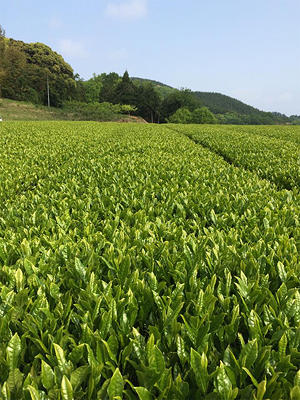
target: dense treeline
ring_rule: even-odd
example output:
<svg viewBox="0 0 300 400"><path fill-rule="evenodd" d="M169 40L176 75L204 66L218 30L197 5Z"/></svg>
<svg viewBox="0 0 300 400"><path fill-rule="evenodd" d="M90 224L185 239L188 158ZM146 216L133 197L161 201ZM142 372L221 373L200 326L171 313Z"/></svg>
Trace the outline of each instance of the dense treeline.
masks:
<svg viewBox="0 0 300 400"><path fill-rule="evenodd" d="M172 89L167 95L163 96L153 83L146 80L132 80L126 70L122 77L113 72L108 74L104 73L100 75L94 75L89 81L77 80L78 101L84 101L91 103L97 101L123 105L128 104L132 105L135 109L134 113L142 117L148 121L158 123L163 122L167 122L170 117L180 109L185 109L191 112L202 107L202 102L195 97L191 91L186 89L180 90Z"/></svg>
<svg viewBox="0 0 300 400"><path fill-rule="evenodd" d="M4 31L0 28L0 93L1 97L17 100L31 101L36 104L46 104L47 100L47 78L51 85L50 98L51 105L56 107L60 106L64 100L69 100L75 95L76 87L73 70L64 60L61 56L54 52L47 46L41 43L33 43L29 44L4 37Z"/></svg>
<svg viewBox="0 0 300 400"><path fill-rule="evenodd" d="M47 105L49 101L52 107L61 107L74 108L74 112L84 109L84 116L95 119L102 119L100 109L107 116L115 105L121 106L120 111L140 116L149 122L198 123L249 124L300 123L300 116L294 116L289 118L282 114L262 112L235 99L216 93L192 92L187 89L178 90L159 82L138 78L130 78L127 70L122 77L114 72L97 75L86 81L73 71L72 67L58 54L42 43L26 43L12 39L5 38L5 33L0 25L0 97L16 100L28 101L40 105ZM96 106L101 103L101 107Z"/></svg>
<svg viewBox="0 0 300 400"><path fill-rule="evenodd" d="M264 124L268 125L272 124L289 123L300 123L300 116L295 116L287 117L286 115L274 112L267 112L261 111L238 100L220 93L208 92L200 92L193 92L196 97L218 117L219 123L223 124L254 125Z"/></svg>

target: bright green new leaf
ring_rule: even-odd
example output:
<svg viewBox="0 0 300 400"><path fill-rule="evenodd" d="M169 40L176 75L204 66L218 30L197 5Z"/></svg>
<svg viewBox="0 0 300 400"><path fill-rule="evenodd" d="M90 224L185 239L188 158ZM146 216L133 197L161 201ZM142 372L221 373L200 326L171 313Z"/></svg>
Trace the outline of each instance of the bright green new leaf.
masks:
<svg viewBox="0 0 300 400"><path fill-rule="evenodd" d="M140 400L153 400L153 396L152 395L146 388L142 387L134 387L138 395Z"/></svg>
<svg viewBox="0 0 300 400"><path fill-rule="evenodd" d="M71 384L67 377L64 375L62 379L61 386L61 395L63 400L73 400L73 389Z"/></svg>
<svg viewBox="0 0 300 400"><path fill-rule="evenodd" d="M299 386L295 386L295 388L294 386L290 393L290 399L293 400L300 400L300 388Z"/></svg>
<svg viewBox="0 0 300 400"><path fill-rule="evenodd" d="M279 352L279 357L280 361L283 361L286 354L286 349L288 341L287 337L288 336L284 333L281 338L279 342L278 349L279 347L278 354Z"/></svg>
<svg viewBox="0 0 300 400"><path fill-rule="evenodd" d="M108 389L109 400L113 400L114 398L119 396L121 399L124 387L124 381L122 376L119 370L119 368L117 368L114 373L111 379L107 391Z"/></svg>
<svg viewBox="0 0 300 400"><path fill-rule="evenodd" d="M207 368L208 362L205 353L202 354L202 356L196 351L192 348L191 349L190 355L191 361L191 365L195 375L197 384L203 394L206 394L207 390L209 377L208 376Z"/></svg>
<svg viewBox="0 0 300 400"><path fill-rule="evenodd" d="M82 263L79 258L75 257L75 269L79 276L84 280L86 276L86 269Z"/></svg>
<svg viewBox="0 0 300 400"><path fill-rule="evenodd" d="M16 283L17 291L19 292L23 289L24 277L22 270L19 268L18 268L15 274Z"/></svg>
<svg viewBox="0 0 300 400"><path fill-rule="evenodd" d="M258 346L257 339L253 339L255 340L249 341L247 344L246 343L242 349L239 360L245 360L245 364L241 366L244 366L249 369L249 368L253 367L253 365L256 360L258 356Z"/></svg>
<svg viewBox="0 0 300 400"><path fill-rule="evenodd" d="M154 370L156 373L161 374L164 372L165 368L165 361L162 353L158 347L156 346L154 346L151 357L150 356L149 365L150 369Z"/></svg>
<svg viewBox="0 0 300 400"><path fill-rule="evenodd" d="M17 333L15 333L15 334L11 339L9 342L6 350L7 354L7 360L11 371L18 367L19 362L19 358L21 351L21 341Z"/></svg>
<svg viewBox="0 0 300 400"><path fill-rule="evenodd" d="M38 390L34 387L30 385L28 385L27 390L28 388L31 398L31 400L42 400L42 399Z"/></svg>
<svg viewBox="0 0 300 400"><path fill-rule="evenodd" d="M66 373L68 366L64 353L63 349L58 345L58 344L54 343L53 344L55 351L56 356L58 363L58 365L62 373Z"/></svg>
<svg viewBox="0 0 300 400"><path fill-rule="evenodd" d="M42 373L41 377L43 386L48 390L52 389L54 386L54 372L53 372L51 367L45 362L42 359Z"/></svg>
<svg viewBox="0 0 300 400"><path fill-rule="evenodd" d="M266 392L267 385L267 381L265 380L264 380L260 382L257 387L256 396L257 400L263 400L265 392Z"/></svg>
<svg viewBox="0 0 300 400"><path fill-rule="evenodd" d="M87 377L90 371L90 366L81 366L71 373L71 377L70 381L72 386L74 389L75 390L78 388Z"/></svg>
<svg viewBox="0 0 300 400"><path fill-rule="evenodd" d="M17 397L16 394L20 392L22 388L23 378L23 374L17 368L15 369L10 371L9 376L7 380L7 385L9 389L10 393L15 394L15 397Z"/></svg>
<svg viewBox="0 0 300 400"><path fill-rule="evenodd" d="M223 364L221 360L221 365L220 365L216 379L216 387L220 395L222 400L230 400L230 396L232 392L232 385L226 373L224 364Z"/></svg>

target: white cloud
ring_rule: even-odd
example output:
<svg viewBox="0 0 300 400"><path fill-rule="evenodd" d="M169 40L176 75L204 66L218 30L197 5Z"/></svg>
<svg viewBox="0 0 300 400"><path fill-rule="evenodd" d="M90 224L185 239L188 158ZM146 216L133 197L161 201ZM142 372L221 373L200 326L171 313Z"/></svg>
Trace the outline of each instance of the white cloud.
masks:
<svg viewBox="0 0 300 400"><path fill-rule="evenodd" d="M135 19L143 17L147 14L147 0L125 0L127 1L122 1L118 4L113 3L109 3L106 8L106 14L107 16L123 20Z"/></svg>
<svg viewBox="0 0 300 400"><path fill-rule="evenodd" d="M58 47L59 51L61 52L63 56L65 56L73 58L83 58L87 56L88 54L83 41L78 41L70 39L63 39L59 42Z"/></svg>
<svg viewBox="0 0 300 400"><path fill-rule="evenodd" d="M129 54L125 48L121 48L123 49L111 50L109 51L108 55L108 59L111 61L122 61L130 59Z"/></svg>

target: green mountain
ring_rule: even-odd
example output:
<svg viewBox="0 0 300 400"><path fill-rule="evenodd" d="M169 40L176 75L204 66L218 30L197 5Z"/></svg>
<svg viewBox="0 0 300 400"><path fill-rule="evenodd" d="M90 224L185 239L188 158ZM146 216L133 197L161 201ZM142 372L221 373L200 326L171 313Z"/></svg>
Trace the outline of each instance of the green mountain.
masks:
<svg viewBox="0 0 300 400"><path fill-rule="evenodd" d="M263 112L251 106L246 104L241 101L226 95L220 93L210 92L204 92L196 91L191 93L193 93L197 99L201 100L203 106L207 107L215 114L235 113L239 114L252 115L258 115ZM154 80L135 77L131 77L132 81L138 84L147 82L153 84L159 92L163 95L166 93L168 94L177 89L163 83Z"/></svg>
<svg viewBox="0 0 300 400"><path fill-rule="evenodd" d="M263 112L251 106L246 104L241 101L226 95L220 93L210 92L201 92L197 91L193 92L196 97L203 102L204 106L208 107L214 114L222 114L234 112L239 114L250 115L258 115Z"/></svg>

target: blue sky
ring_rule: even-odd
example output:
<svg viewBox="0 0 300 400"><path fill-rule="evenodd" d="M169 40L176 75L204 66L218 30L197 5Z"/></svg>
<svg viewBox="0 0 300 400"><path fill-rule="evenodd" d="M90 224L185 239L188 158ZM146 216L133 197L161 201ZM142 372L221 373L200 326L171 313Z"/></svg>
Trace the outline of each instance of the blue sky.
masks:
<svg viewBox="0 0 300 400"><path fill-rule="evenodd" d="M287 114L300 114L300 0L83 0L0 0L0 23L6 31L6 36L27 42L43 42L62 55L65 59L82 78L87 79L96 73L115 71L122 75L126 68L130 75L157 80L175 87L186 87L193 90L219 92L239 99L262 110L277 111Z"/></svg>

